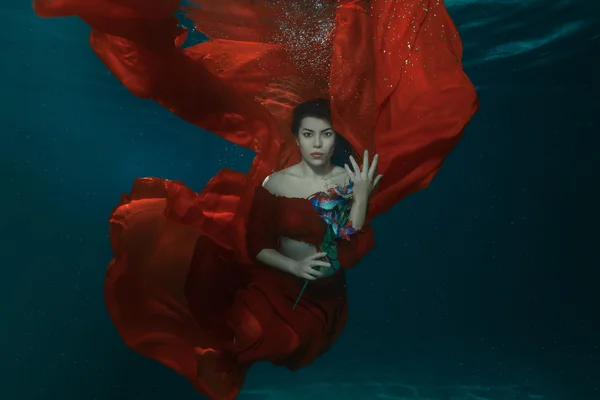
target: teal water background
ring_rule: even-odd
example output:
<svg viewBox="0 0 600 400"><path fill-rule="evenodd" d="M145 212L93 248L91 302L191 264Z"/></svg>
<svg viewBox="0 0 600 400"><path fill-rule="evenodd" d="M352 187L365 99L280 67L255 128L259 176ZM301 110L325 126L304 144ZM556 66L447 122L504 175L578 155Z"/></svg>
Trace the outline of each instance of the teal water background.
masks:
<svg viewBox="0 0 600 400"><path fill-rule="evenodd" d="M314 365L294 373L262 364L253 368L240 399L265 400L335 399L346 400L394 399L465 400L600 400L599 232L598 167L600 160L600 2L577 0L447 0L465 44L465 66L480 94L481 108L460 143L429 188L404 200L385 216L375 220L377 247L349 276L350 321L338 344ZM6 0L0 4L0 20L2 24L0 108L0 257L0 308L2 317L0 399L19 400L200 399L184 379L156 362L142 358L125 347L110 322L103 305L102 288L106 265L111 257L107 234L107 216L136 176L156 176L181 180L198 190L222 167L246 170L253 155L185 123L150 101L135 98L109 73L87 45L88 26L74 18L46 20L36 18L28 1Z"/></svg>

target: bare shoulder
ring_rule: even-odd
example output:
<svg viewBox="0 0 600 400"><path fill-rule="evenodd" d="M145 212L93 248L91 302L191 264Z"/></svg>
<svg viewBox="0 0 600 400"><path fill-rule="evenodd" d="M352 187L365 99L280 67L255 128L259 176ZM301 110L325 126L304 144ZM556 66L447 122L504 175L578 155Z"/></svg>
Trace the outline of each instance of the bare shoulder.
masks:
<svg viewBox="0 0 600 400"><path fill-rule="evenodd" d="M277 172L274 173L266 177L262 184L263 187L268 191L272 193L273 193L274 188L276 188L277 184L278 176Z"/></svg>
<svg viewBox="0 0 600 400"><path fill-rule="evenodd" d="M299 179L298 173L298 169L296 165L275 172L268 176L263 183L263 187L273 194L280 196L284 196L288 197L290 191L293 192L293 186L295 181Z"/></svg>
<svg viewBox="0 0 600 400"><path fill-rule="evenodd" d="M273 173L266 178L263 182L262 186L270 192L270 193L278 195L280 194L286 181L286 175L288 175L287 168Z"/></svg>

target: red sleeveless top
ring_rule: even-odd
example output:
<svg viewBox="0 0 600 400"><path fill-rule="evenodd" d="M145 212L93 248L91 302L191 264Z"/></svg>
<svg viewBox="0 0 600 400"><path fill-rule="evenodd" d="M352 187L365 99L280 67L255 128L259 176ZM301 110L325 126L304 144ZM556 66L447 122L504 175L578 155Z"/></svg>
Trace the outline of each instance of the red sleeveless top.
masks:
<svg viewBox="0 0 600 400"><path fill-rule="evenodd" d="M327 225L319 216L308 199L300 198L290 198L274 195L260 185L255 191L253 203L248 220L246 239L249 256L254 260L257 254L264 249L277 249L279 245L279 240L281 236L311 244L318 249L325 236ZM375 246L374 233L371 225L367 223L362 230L353 235L350 241L341 239L337 240L339 262L343 269L348 269L354 266Z"/></svg>

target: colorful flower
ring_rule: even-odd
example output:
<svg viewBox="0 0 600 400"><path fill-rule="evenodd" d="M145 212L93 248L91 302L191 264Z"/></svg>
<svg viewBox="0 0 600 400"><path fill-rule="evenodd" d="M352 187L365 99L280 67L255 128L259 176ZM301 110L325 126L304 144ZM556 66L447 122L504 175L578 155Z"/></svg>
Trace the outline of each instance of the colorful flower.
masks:
<svg viewBox="0 0 600 400"><path fill-rule="evenodd" d="M350 240L350 236L357 232L352 226L350 219L351 202L353 195L353 182L351 181L344 187L335 186L325 191L316 193L308 199L314 207L314 209L327 224L327 230L324 239L320 246L320 251L325 252L330 263L334 270L338 270L340 266L338 259L336 239L340 238L346 240ZM304 284L292 308L295 309L308 283L308 279Z"/></svg>
<svg viewBox="0 0 600 400"><path fill-rule="evenodd" d="M310 197L309 200L319 215L327 224L329 229L333 231L335 238L341 238L346 240L350 240L349 236L356 233L349 218L351 202L353 195L353 182L351 181L344 187L337 186L329 188L327 191L319 192Z"/></svg>

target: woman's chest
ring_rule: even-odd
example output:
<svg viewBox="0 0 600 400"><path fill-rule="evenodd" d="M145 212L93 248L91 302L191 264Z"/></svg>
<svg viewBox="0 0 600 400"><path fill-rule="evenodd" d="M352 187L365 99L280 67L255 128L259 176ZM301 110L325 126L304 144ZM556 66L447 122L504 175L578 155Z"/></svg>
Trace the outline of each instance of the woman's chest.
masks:
<svg viewBox="0 0 600 400"><path fill-rule="evenodd" d="M275 232L280 236L315 245L319 243L323 240L327 226L326 222L321 218L308 199L296 198L286 198L280 197L272 211L274 214Z"/></svg>

